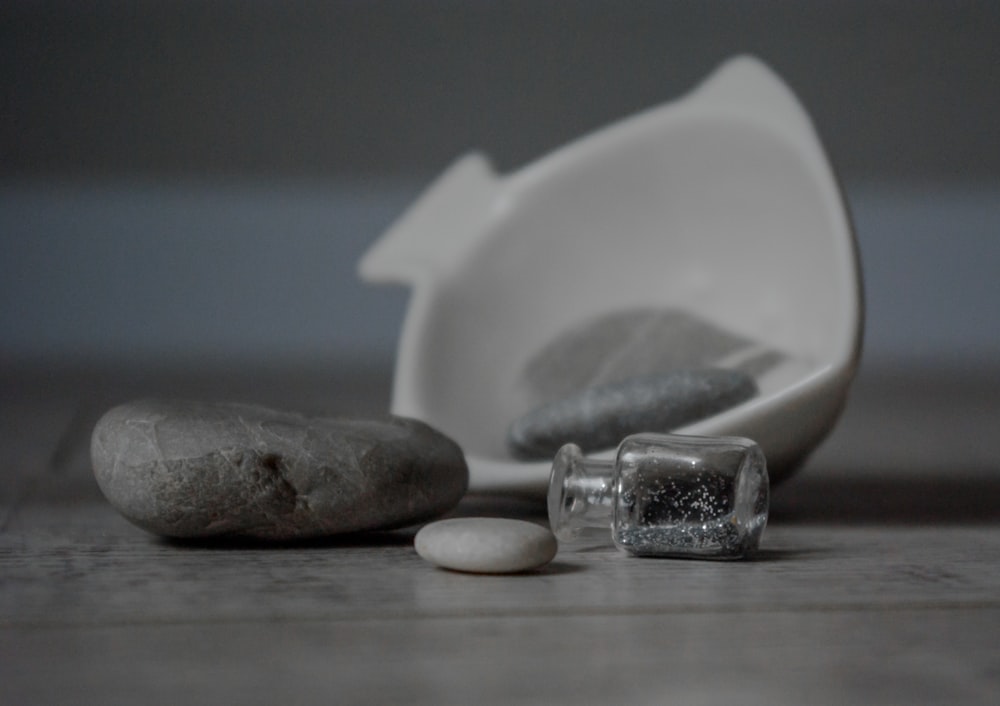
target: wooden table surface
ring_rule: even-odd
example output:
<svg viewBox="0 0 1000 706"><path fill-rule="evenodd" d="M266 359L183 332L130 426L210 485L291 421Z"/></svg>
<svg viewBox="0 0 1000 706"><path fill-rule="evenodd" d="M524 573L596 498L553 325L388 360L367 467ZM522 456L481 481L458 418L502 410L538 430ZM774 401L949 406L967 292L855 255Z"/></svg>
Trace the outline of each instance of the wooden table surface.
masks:
<svg viewBox="0 0 1000 706"><path fill-rule="evenodd" d="M611 550L565 551L544 571L519 576L473 576L436 569L415 556L410 530L275 548L248 544L175 544L158 539L126 523L103 499L92 478L86 451L95 418L114 403L150 394L241 399L306 410L322 408L372 415L388 408L389 370L160 372L51 367L5 369L0 381L3 466L0 470L0 704L445 704L1000 703L1000 463L992 443L1000 433L1000 374L927 370L863 372L839 428L794 479L776 489L759 560L739 563L634 559ZM466 498L455 514L512 516L545 521L540 498L475 494Z"/></svg>

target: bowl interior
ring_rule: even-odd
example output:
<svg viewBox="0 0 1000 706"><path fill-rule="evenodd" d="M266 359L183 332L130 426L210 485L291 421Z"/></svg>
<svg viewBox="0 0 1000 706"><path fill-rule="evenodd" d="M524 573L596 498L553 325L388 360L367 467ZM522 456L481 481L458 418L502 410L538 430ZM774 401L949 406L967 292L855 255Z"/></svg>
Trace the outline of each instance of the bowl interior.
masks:
<svg viewBox="0 0 1000 706"><path fill-rule="evenodd" d="M510 461L504 442L508 424L540 402L538 393L524 382L533 359L561 337L599 317L651 311L674 312L777 353L780 362L757 375L763 397L827 368L846 364L857 328L854 262L840 202L807 156L779 134L753 122L702 117L675 123L653 141L624 133L621 140L606 140L510 180L474 250L430 295L418 395L425 418L457 439L471 456Z"/></svg>

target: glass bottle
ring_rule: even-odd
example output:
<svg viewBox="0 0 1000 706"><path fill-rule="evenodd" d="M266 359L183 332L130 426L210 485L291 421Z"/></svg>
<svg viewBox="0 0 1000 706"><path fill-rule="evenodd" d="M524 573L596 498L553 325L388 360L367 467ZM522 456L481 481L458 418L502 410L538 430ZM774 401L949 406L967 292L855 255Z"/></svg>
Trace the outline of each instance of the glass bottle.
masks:
<svg viewBox="0 0 1000 706"><path fill-rule="evenodd" d="M664 434L636 434L621 441L614 460L587 459L576 444L566 444L555 455L548 494L548 513L552 530L560 541L572 540L589 528L609 529L616 547L639 556L693 557L727 559L750 558L756 551L768 517L769 483L764 454L752 440L736 437L705 437Z"/></svg>

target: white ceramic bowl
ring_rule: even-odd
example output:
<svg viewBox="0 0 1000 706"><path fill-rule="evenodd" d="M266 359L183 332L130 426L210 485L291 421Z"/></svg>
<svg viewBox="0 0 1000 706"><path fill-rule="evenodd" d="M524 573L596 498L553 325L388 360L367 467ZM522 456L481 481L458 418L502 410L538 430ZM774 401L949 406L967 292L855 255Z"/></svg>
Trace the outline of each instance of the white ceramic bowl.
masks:
<svg viewBox="0 0 1000 706"><path fill-rule="evenodd" d="M689 312L721 329L764 343L787 357L757 381L760 393L746 402L681 429L677 433L748 436L758 442L766 454L772 480L781 481L824 438L835 422L858 364L862 326L862 299L857 251L846 209L836 180L808 116L785 84L759 60L740 56L727 62L691 93L671 103L641 113L578 140L509 175L497 176L482 155L467 155L447 170L362 259L359 272L368 281L410 284L413 291L399 346L391 411L424 420L458 440L468 456L473 488L546 487L551 462L519 462L508 455L504 445L507 426L531 406L517 385L527 361L566 330L606 312L655 307Z"/></svg>

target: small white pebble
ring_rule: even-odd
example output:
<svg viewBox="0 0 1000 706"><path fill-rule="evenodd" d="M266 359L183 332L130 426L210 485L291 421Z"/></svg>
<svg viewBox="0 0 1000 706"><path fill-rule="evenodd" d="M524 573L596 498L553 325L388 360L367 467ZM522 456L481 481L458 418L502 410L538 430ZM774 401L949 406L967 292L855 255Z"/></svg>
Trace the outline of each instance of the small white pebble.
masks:
<svg viewBox="0 0 1000 706"><path fill-rule="evenodd" d="M415 549L422 558L442 568L473 573L514 573L541 567L553 559L558 549L556 539L547 528L525 521L495 518L454 518L431 523L423 527L415 537Z"/></svg>

